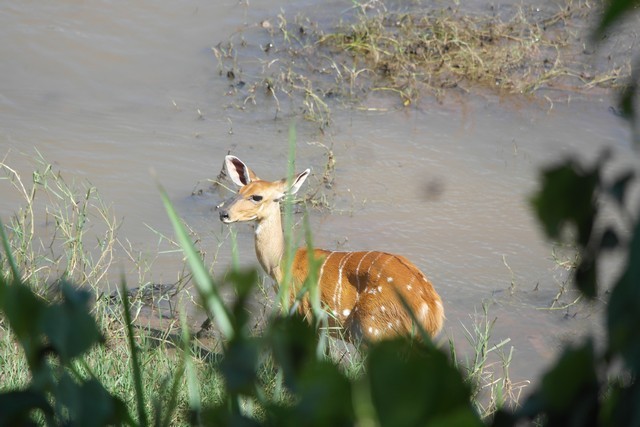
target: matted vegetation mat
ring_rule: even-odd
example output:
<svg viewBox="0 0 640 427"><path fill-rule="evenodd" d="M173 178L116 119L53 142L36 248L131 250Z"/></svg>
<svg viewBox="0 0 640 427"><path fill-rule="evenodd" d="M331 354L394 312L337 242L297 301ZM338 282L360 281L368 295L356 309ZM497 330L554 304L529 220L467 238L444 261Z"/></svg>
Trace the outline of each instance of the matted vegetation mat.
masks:
<svg viewBox="0 0 640 427"><path fill-rule="evenodd" d="M342 14L339 21L324 24L301 15L290 20L284 13L244 29L212 48L219 63L218 72L229 79L230 107L243 109L250 105L271 100L276 116L282 112L299 114L323 127L330 123L331 104L336 102L362 108L390 108L416 105L424 97L441 100L448 94L490 90L499 94L532 94L544 89L580 91L597 87L614 88L624 85L630 74L629 55L619 54L595 59L585 27L600 12L589 2L569 0L555 11L546 12L522 6L502 10L492 9L486 14L466 12L456 7L440 8L417 6L402 11L388 8L380 1L360 3ZM381 98L394 101L383 103L373 101ZM635 37L624 49L632 49Z"/></svg>

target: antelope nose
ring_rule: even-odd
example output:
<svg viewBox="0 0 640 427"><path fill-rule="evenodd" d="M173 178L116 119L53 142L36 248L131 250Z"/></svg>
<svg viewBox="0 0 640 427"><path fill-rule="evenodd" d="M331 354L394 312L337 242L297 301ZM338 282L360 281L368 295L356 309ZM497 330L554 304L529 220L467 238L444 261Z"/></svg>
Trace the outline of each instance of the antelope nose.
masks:
<svg viewBox="0 0 640 427"><path fill-rule="evenodd" d="M227 210L221 210L219 214L220 218L220 220L224 222L228 222L229 220L229 214Z"/></svg>

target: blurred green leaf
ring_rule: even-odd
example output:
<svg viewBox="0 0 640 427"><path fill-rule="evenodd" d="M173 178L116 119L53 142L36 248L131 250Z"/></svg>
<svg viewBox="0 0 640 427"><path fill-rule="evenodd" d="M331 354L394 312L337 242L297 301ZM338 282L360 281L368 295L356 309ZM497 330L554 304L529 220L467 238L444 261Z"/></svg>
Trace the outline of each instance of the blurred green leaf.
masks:
<svg viewBox="0 0 640 427"><path fill-rule="evenodd" d="M588 298L594 298L597 294L597 288L598 264L593 254L589 251L584 251L581 259L576 268L574 281L577 288Z"/></svg>
<svg viewBox="0 0 640 427"><path fill-rule="evenodd" d="M620 353L629 367L633 368L636 372L640 372L640 222L637 222L630 245L626 267L623 274L612 290L607 311L607 318L609 337L609 351L615 353Z"/></svg>
<svg viewBox="0 0 640 427"><path fill-rule="evenodd" d="M354 417L351 386L350 382L340 371L336 365L328 361L315 361L307 364L297 377L297 392L293 398L294 404L284 406L274 405L267 407L267 425L296 427L302 425L311 427L316 426L320 427L329 426L353 426L355 421Z"/></svg>
<svg viewBox="0 0 640 427"><path fill-rule="evenodd" d="M49 420L53 414L53 410L48 401L43 393L30 390L22 391L11 391L0 394L0 426L26 426L37 425L31 419L30 415L37 410L41 411Z"/></svg>
<svg viewBox="0 0 640 427"><path fill-rule="evenodd" d="M67 419L74 425L92 427L127 423L132 421L123 402L113 396L104 388L100 382L95 379L90 379L86 381L78 383L67 374L63 373L61 377L55 394L58 398L58 402L64 406Z"/></svg>
<svg viewBox="0 0 640 427"><path fill-rule="evenodd" d="M544 413L545 419L543 425L554 426L582 426L595 425L598 418L598 411L599 385L596 373L596 363L593 345L591 341L587 341L583 346L566 349L559 360L543 378L540 388L529 397L521 409L516 412L531 419Z"/></svg>
<svg viewBox="0 0 640 427"><path fill-rule="evenodd" d="M47 306L43 311L40 322L40 328L46 335L52 348L65 364L85 352L102 339L100 332L93 317L89 313L89 300L90 296L88 292L72 288L66 281L62 286L63 299L62 303Z"/></svg>
<svg viewBox="0 0 640 427"><path fill-rule="evenodd" d="M258 427L262 424L256 421L246 417L239 413L235 412L230 412L228 408L224 405L217 405L205 409L196 416L193 412L190 422L192 426L209 426L232 427Z"/></svg>
<svg viewBox="0 0 640 427"><path fill-rule="evenodd" d="M591 170L586 170L572 160L568 160L566 163L546 170L542 176L542 185L540 191L533 197L532 202L538 217L541 221L548 236L557 239L561 237L561 233L565 227L570 224L575 227L577 234L576 239L581 247L586 247L590 239L597 208L595 202L596 192L600 182L598 167Z"/></svg>
<svg viewBox="0 0 640 427"><path fill-rule="evenodd" d="M316 360L316 347L318 339L317 334L313 328L301 316L295 315L291 317L276 317L272 319L269 326L268 337L272 352L275 359L283 371L285 385L292 391L297 391L297 379L305 365Z"/></svg>
<svg viewBox="0 0 640 427"><path fill-rule="evenodd" d="M250 269L246 271L240 271L234 269L228 273L226 280L232 284L236 293L236 298L232 306L232 315L231 320L233 324L233 328L237 334L245 333L246 326L250 318L250 313L247 307L247 303L253 289L258 282L258 272L254 269Z"/></svg>
<svg viewBox="0 0 640 427"><path fill-rule="evenodd" d="M619 103L622 114L623 117L632 122L636 121L636 116L635 99L638 94L639 84L637 80L632 80L622 91L620 95ZM637 143L638 141L634 141Z"/></svg>
<svg viewBox="0 0 640 427"><path fill-rule="evenodd" d="M606 394L602 400L602 407L600 419L601 425L612 426L640 426L640 405L637 403L640 402L640 382L636 381L625 381L624 384L616 381L608 383Z"/></svg>
<svg viewBox="0 0 640 427"><path fill-rule="evenodd" d="M328 361L315 361L306 365L299 377L299 401L295 409L298 422L305 420L304 424L311 426L352 426L354 421L351 384L336 365Z"/></svg>
<svg viewBox="0 0 640 427"><path fill-rule="evenodd" d="M634 173L631 171L627 171L619 176L612 185L608 188L608 192L610 195L621 207L624 206L625 198L629 185L631 181L634 177Z"/></svg>
<svg viewBox="0 0 640 427"><path fill-rule="evenodd" d="M45 346L41 329L41 320L47 308L46 304L40 299L25 285L19 282L15 282L9 285L4 279L0 278L0 285L3 289L3 297L0 301L0 307L6 316L12 330L24 350L29 366L32 371L39 365Z"/></svg>
<svg viewBox="0 0 640 427"><path fill-rule="evenodd" d="M606 5L603 13L595 32L595 37L601 38L608 29L620 20L623 16L632 13L640 4L640 0L609 0Z"/></svg>
<svg viewBox="0 0 640 427"><path fill-rule="evenodd" d="M228 392L233 396L238 394L253 395L255 385L257 378L257 370L260 346L258 339L254 338L245 338L239 336L228 342L224 357L220 364L220 368L225 380Z"/></svg>
<svg viewBox="0 0 640 427"><path fill-rule="evenodd" d="M596 200L600 185L599 167L608 157L606 151L593 168L584 168L574 160L568 160L563 164L547 169L542 176L542 185L540 190L532 199L533 206L549 237L556 239L561 239L563 230L569 226L577 233L575 237L578 247L582 252L582 258L576 270L575 281L577 288L586 296L593 299L597 294L597 273L598 265L596 261L600 247L595 247L590 244L595 221L598 211ZM600 243L608 244L613 242L609 239Z"/></svg>
<svg viewBox="0 0 640 427"><path fill-rule="evenodd" d="M381 426L391 426L395 427L437 424L444 425L455 420L465 420L465 426L482 425L470 403L470 390L458 370L451 365L444 354L432 346L406 340L392 340L374 344L370 350L368 362L368 372L371 379L372 398L379 417Z"/></svg>

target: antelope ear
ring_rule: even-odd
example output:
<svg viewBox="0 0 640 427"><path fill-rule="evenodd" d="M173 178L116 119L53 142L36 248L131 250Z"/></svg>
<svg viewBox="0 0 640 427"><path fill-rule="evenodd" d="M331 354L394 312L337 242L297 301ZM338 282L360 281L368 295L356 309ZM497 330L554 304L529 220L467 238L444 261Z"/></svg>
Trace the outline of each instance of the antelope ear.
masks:
<svg viewBox="0 0 640 427"><path fill-rule="evenodd" d="M288 193L292 194L296 194L299 189L309 175L310 173L310 169L306 169L306 170L299 174L295 177L291 186L288 192Z"/></svg>
<svg viewBox="0 0 640 427"><path fill-rule="evenodd" d="M277 180L278 185L279 193L275 194L274 201L279 202L284 198L286 194L295 194L299 189L306 179L310 173L310 169L306 169L305 171L295 176L293 183L287 192L286 188L287 181L286 177L278 181Z"/></svg>
<svg viewBox="0 0 640 427"><path fill-rule="evenodd" d="M231 180L237 185L241 187L246 185L253 181L259 180L256 174L238 158L234 156L228 155L225 158L225 164L227 172Z"/></svg>

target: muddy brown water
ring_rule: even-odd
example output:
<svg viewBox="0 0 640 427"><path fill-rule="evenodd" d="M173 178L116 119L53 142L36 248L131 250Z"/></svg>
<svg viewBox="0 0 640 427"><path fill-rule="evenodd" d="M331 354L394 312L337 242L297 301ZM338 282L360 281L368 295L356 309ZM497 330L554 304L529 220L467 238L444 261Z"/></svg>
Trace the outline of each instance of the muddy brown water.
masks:
<svg viewBox="0 0 640 427"><path fill-rule="evenodd" d="M150 228L169 236L173 235L156 187L156 179L165 187L183 218L199 235L210 262L216 256L215 271L222 272L230 262L228 228L219 222L214 208L221 198L216 192L192 197L192 189L205 186L219 171L224 155L231 150L267 180L285 176L289 119L273 120L273 106L259 105L240 112L225 95L229 82L216 73L217 63L210 48L233 33L283 12L292 16L301 11L310 16L340 15L352 2L254 2L160 1L125 4L95 1L42 3L10 1L0 4L0 155L29 182L36 150L70 181L91 182L123 223L118 236L153 261L147 280L156 283L174 282L182 265L181 256L158 242L158 236ZM567 274L552 258L552 247L543 237L528 204L541 167L578 151L586 158L594 158L603 146L613 147L616 157L629 157L629 128L611 112L611 94L550 93L555 101L521 98L501 99L493 95L456 97L441 104L424 100L418 109L375 111L335 109L330 130L321 135L314 125L298 121L298 165L321 176L326 160L323 144L332 148L336 160L333 211L312 212L313 235L318 246L359 250L378 249L406 255L429 276L445 301L447 320L443 339L454 337L463 358L470 355L464 332L487 303L490 319L496 319L492 344L510 337L514 352L510 372L515 382L536 377L551 361L562 343L597 328L603 309L576 305L563 310L548 310ZM4 222L22 203L6 179L0 182L0 214ZM255 265L251 226L237 228L240 258L243 265ZM123 253L117 262L130 271ZM481 11L487 6L479 0L472 4ZM573 295L564 295L562 302L572 302ZM382 106L394 107L388 99Z"/></svg>

